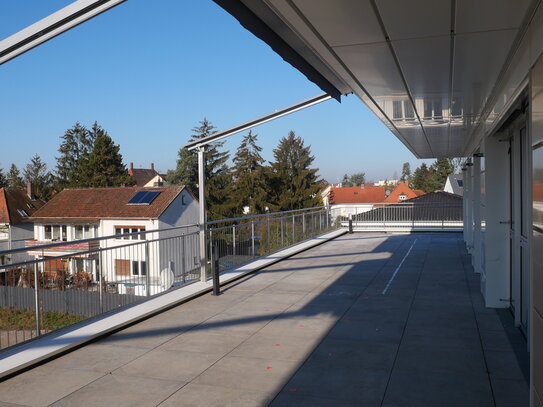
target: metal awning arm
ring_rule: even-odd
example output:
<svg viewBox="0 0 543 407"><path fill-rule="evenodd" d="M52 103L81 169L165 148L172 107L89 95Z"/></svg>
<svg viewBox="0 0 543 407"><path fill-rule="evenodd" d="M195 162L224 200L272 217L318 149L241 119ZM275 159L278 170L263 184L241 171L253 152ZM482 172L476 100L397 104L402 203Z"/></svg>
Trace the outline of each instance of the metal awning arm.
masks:
<svg viewBox="0 0 543 407"><path fill-rule="evenodd" d="M306 108L323 102L332 98L331 96L325 93L277 111L223 131L218 132L206 137L190 142L183 147L192 150L201 147L246 130L287 115Z"/></svg>
<svg viewBox="0 0 543 407"><path fill-rule="evenodd" d="M0 65L47 41L64 32L122 3L127 0L77 0L67 6L14 34L0 41Z"/></svg>

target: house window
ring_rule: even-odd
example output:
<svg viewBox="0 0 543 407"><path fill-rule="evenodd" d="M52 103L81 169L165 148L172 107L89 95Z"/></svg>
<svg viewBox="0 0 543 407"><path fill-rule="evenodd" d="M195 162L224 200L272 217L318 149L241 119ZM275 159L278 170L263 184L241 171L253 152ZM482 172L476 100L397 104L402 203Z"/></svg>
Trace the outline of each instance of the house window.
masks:
<svg viewBox="0 0 543 407"><path fill-rule="evenodd" d="M407 101L404 101L404 117L407 118L415 118L413 106L409 100L405 100Z"/></svg>
<svg viewBox="0 0 543 407"><path fill-rule="evenodd" d="M120 276L129 276L130 274L130 260L119 259L115 259L115 270L117 275Z"/></svg>
<svg viewBox="0 0 543 407"><path fill-rule="evenodd" d="M44 240L59 241L67 241L67 225L44 225Z"/></svg>
<svg viewBox="0 0 543 407"><path fill-rule="evenodd" d="M76 225L75 228L75 239L78 240L82 239L86 239L94 237L93 234L95 228L90 226L91 225Z"/></svg>
<svg viewBox="0 0 543 407"><path fill-rule="evenodd" d="M407 195L405 194L400 194L398 197L400 201L405 201L407 199Z"/></svg>
<svg viewBox="0 0 543 407"><path fill-rule="evenodd" d="M402 102L400 101L393 101L393 119L400 119L403 117L402 110Z"/></svg>
<svg viewBox="0 0 543 407"><path fill-rule="evenodd" d="M182 195L181 199L181 203L182 205L186 205L186 200L184 195Z"/></svg>
<svg viewBox="0 0 543 407"><path fill-rule="evenodd" d="M141 226L115 226L115 230L116 240L146 240L145 234L135 235L128 236L128 234L141 232L145 232L145 227Z"/></svg>
<svg viewBox="0 0 543 407"><path fill-rule="evenodd" d="M23 209L18 209L18 213L22 216L24 217L28 217L29 216L27 212Z"/></svg>
<svg viewBox="0 0 543 407"><path fill-rule="evenodd" d="M145 276L147 273L146 262L144 261L132 261L132 274L136 276L138 275Z"/></svg>

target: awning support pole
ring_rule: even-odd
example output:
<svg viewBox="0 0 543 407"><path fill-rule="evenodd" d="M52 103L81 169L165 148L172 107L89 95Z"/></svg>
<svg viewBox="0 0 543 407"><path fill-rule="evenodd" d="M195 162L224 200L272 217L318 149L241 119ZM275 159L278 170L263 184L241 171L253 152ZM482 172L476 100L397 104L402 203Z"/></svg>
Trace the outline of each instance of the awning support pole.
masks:
<svg viewBox="0 0 543 407"><path fill-rule="evenodd" d="M206 236L206 212L205 189L205 159L206 147L201 145L198 149L198 176L199 198L199 245L200 263L201 281L206 283L207 279Z"/></svg>

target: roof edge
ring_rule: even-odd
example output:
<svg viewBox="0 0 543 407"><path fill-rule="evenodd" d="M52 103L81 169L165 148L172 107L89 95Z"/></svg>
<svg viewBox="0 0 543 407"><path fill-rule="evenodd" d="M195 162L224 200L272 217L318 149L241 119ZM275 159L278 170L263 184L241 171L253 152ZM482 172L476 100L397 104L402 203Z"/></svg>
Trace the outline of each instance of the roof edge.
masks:
<svg viewBox="0 0 543 407"><path fill-rule="evenodd" d="M239 0L212 0L218 5L235 18L242 26L267 44L279 55L287 62L302 73L312 82L318 86L329 95L339 101L341 98L341 92L327 79L316 69L309 63L293 48L284 40L250 9Z"/></svg>

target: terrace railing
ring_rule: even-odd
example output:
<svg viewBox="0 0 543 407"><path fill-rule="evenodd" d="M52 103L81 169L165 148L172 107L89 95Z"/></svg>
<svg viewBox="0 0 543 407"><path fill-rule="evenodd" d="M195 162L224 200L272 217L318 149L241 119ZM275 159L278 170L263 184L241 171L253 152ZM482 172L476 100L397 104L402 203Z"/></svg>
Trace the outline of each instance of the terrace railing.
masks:
<svg viewBox="0 0 543 407"><path fill-rule="evenodd" d="M352 205L331 209L331 217L333 222L345 227L349 226L350 219L354 231L433 231L437 230L448 231L463 230L463 203L459 202L416 202L394 203L380 203L357 205Z"/></svg>
<svg viewBox="0 0 543 407"><path fill-rule="evenodd" d="M94 316L118 309L200 280L199 225L187 225L181 227L144 231L71 241L47 242L28 240L23 248L0 251L0 257L7 263L0 266L0 350ZM212 252L218 257L221 271L233 268L315 236L340 225L334 224L324 206L301 210L273 213L209 222L207 226L208 258L206 269L209 277L211 270Z"/></svg>
<svg viewBox="0 0 543 407"><path fill-rule="evenodd" d="M213 254L219 259L219 270L224 271L241 265L262 256L269 255L282 249L324 233L329 230L341 226L332 222L328 209L324 206L311 208L235 218L208 222L208 259L213 261Z"/></svg>

